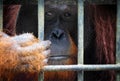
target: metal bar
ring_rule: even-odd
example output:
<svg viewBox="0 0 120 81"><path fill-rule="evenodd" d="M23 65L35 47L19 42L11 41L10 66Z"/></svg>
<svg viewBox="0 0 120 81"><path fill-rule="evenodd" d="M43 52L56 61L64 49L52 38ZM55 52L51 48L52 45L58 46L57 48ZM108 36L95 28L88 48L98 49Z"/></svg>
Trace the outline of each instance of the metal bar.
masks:
<svg viewBox="0 0 120 81"><path fill-rule="evenodd" d="M38 0L38 39L39 37L41 41L42 40L44 39L44 0Z"/></svg>
<svg viewBox="0 0 120 81"><path fill-rule="evenodd" d="M38 37L40 40L44 40L44 0L38 0ZM38 81L43 81L44 79L44 74L45 73L41 72L38 78Z"/></svg>
<svg viewBox="0 0 120 81"><path fill-rule="evenodd" d="M84 1L82 0L78 0L78 65L81 64L83 64L84 52L83 54L84 50L84 45L83 47L84 42L83 44L84 38L84 34L83 36L84 32L84 28L83 30L84 26ZM78 71L78 81L83 81L84 73L83 71Z"/></svg>
<svg viewBox="0 0 120 81"><path fill-rule="evenodd" d="M120 64L111 64L97 65L84 65L80 64L82 65L53 65L45 66L43 70L44 71L97 71L110 70L120 70Z"/></svg>
<svg viewBox="0 0 120 81"><path fill-rule="evenodd" d="M117 0L117 27L116 31L117 29L116 38L116 63L120 63L120 0ZM117 78L116 81L120 81L120 70L117 74Z"/></svg>
<svg viewBox="0 0 120 81"><path fill-rule="evenodd" d="M114 4L118 3L114 0L84 0L92 4L97 4L99 5L104 4Z"/></svg>
<svg viewBox="0 0 120 81"><path fill-rule="evenodd" d="M3 8L2 3L3 5L2 0L0 0L0 31L2 31L3 23L2 25L3 19Z"/></svg>

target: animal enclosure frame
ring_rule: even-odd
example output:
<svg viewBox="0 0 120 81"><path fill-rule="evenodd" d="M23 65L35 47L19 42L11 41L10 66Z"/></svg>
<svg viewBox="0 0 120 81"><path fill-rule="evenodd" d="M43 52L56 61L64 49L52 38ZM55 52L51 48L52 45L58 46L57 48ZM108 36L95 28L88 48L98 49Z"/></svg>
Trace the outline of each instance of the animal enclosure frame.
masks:
<svg viewBox="0 0 120 81"><path fill-rule="evenodd" d="M45 66L42 73L40 74L39 81L44 81L44 71L77 71L78 73L78 81L84 81L84 71L96 71L109 70L113 70L120 71L120 63L119 65L120 61L120 0L117 0L117 3L116 3L112 0L86 0L90 3L99 4L117 4L117 23L116 23L117 25L116 30L117 28L116 37L116 64L106 64L102 65L104 64L98 65L86 65L82 64L84 63L84 45L83 47L84 39L84 2L85 0L79 0L78 1L78 33L79 31L78 36L78 64L76 65L57 65L51 66L53 65ZM38 34L39 34L40 39L43 39L44 38L43 34L44 30L44 6L43 3L44 5L44 0L38 0L38 20L39 24L38 26L39 30ZM120 79L120 74L118 71L117 73L117 77L116 81L119 81ZM41 20L42 18L43 20Z"/></svg>

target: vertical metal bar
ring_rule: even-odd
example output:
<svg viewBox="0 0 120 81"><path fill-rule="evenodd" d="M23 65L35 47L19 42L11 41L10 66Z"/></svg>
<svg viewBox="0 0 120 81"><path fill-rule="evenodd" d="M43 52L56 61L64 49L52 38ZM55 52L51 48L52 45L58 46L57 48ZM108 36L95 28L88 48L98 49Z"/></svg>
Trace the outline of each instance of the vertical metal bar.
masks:
<svg viewBox="0 0 120 81"><path fill-rule="evenodd" d="M45 39L44 38L44 0L38 0L38 38L41 40ZM44 73L42 72L39 74L38 81L43 81L44 79Z"/></svg>
<svg viewBox="0 0 120 81"><path fill-rule="evenodd" d="M116 63L120 63L120 0L117 0L117 27L116 40ZM118 74L117 72L117 80L115 81L120 81L120 70Z"/></svg>
<svg viewBox="0 0 120 81"><path fill-rule="evenodd" d="M2 3L3 5L2 0L0 0L0 30L2 30L2 27L3 23L2 25L3 19L3 8Z"/></svg>
<svg viewBox="0 0 120 81"><path fill-rule="evenodd" d="M84 45L83 47L84 41L84 34L83 36L84 32L84 28L83 30L84 26L84 1L82 0L78 0L78 64L83 64L84 60L83 62L84 58L83 60L84 56ZM78 74L78 81L83 81L84 73L83 71L79 71Z"/></svg>
<svg viewBox="0 0 120 81"><path fill-rule="evenodd" d="M44 0L38 0L38 39L39 37L41 41L42 40L44 39Z"/></svg>

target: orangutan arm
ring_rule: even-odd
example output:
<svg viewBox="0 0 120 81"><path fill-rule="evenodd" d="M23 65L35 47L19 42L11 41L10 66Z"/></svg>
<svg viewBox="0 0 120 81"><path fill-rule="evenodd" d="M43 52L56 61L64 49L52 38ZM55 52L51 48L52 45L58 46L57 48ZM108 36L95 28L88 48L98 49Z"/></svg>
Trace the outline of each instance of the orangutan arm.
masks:
<svg viewBox="0 0 120 81"><path fill-rule="evenodd" d="M21 37L21 35L12 37L7 36L5 33L1 32L0 33L0 76L3 76L7 74L11 74L15 72L17 73L22 72L31 72L29 73L39 72L43 67L46 64L47 56L50 52L49 48L50 46L50 41L44 41L40 42L40 41L30 34L23 34ZM28 39L23 37L23 35L25 36L27 35ZM24 39L24 40L21 39L25 38ZM29 42L31 43L28 43Z"/></svg>

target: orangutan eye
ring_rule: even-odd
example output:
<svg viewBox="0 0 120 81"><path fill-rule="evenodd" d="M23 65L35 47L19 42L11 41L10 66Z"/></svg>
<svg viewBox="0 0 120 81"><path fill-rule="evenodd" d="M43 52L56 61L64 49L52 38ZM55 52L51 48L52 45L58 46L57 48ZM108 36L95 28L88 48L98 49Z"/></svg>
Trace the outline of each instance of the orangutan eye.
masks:
<svg viewBox="0 0 120 81"><path fill-rule="evenodd" d="M64 17L71 17L73 15L71 13L67 12L65 14L64 12Z"/></svg>
<svg viewBox="0 0 120 81"><path fill-rule="evenodd" d="M52 16L54 14L51 12L45 12L45 15L48 16Z"/></svg>
<svg viewBox="0 0 120 81"><path fill-rule="evenodd" d="M45 13L45 19L48 20L53 20L51 19L55 18L56 14L54 11L48 11L46 12Z"/></svg>

